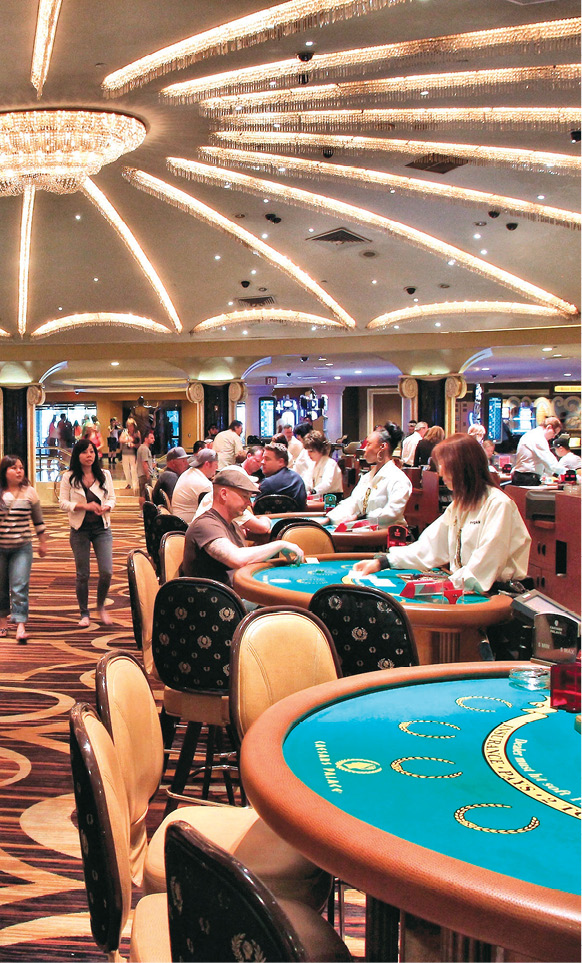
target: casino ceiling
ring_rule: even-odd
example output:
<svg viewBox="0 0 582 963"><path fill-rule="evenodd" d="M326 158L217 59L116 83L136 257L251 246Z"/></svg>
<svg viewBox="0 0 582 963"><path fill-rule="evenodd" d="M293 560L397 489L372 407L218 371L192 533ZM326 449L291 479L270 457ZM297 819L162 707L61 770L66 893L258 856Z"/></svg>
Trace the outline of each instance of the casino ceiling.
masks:
<svg viewBox="0 0 582 963"><path fill-rule="evenodd" d="M271 6L259 0L101 0L93 4L59 0L3 0L0 69L3 112L0 116L0 364L50 386L110 389L136 383L177 389L190 379L262 381L265 372L300 383L323 380L319 358L342 384L395 384L400 374L429 375L497 369L503 379L579 380L580 224L579 5L571 0L486 0L291 0Z"/></svg>

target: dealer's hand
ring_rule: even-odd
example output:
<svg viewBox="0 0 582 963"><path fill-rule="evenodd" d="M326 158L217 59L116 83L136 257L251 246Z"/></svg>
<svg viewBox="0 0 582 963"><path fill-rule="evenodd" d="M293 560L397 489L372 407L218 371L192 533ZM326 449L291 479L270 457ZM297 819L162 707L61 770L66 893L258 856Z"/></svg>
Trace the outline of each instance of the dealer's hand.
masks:
<svg viewBox="0 0 582 963"><path fill-rule="evenodd" d="M377 559L370 559L358 562L354 565L352 570L359 575L367 575L372 574L380 570L380 561Z"/></svg>
<svg viewBox="0 0 582 963"><path fill-rule="evenodd" d="M304 561L304 554L301 548L292 542L282 541L280 551L280 553L288 563L299 565Z"/></svg>

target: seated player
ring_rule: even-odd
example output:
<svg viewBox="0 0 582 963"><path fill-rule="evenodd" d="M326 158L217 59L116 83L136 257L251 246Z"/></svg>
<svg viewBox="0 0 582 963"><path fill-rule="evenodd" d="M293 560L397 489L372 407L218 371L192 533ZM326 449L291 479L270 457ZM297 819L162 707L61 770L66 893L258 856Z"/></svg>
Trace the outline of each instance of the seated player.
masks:
<svg viewBox="0 0 582 963"><path fill-rule="evenodd" d="M241 466L247 474L254 477L257 481L261 481L264 477L261 466L262 464L263 450L263 446L259 444L253 444L248 449L248 453L247 457Z"/></svg>
<svg viewBox="0 0 582 963"><path fill-rule="evenodd" d="M173 493L179 477L188 469L188 456L184 448L180 447L175 447L168 451L166 457L166 468L158 478L152 494L152 500L154 504L166 506L162 493L163 491L171 501Z"/></svg>
<svg viewBox="0 0 582 963"><path fill-rule="evenodd" d="M524 578L527 572L531 539L515 503L492 482L486 455L478 441L466 434L455 434L438 445L434 451L440 474L453 495L453 500L445 512L424 530L417 542L406 546L391 548L387 554L357 563L353 568L361 575L371 574L385 568L410 568L425 571L445 565L451 570L450 580L455 588L481 593L489 591L495 583Z"/></svg>
<svg viewBox="0 0 582 963"><path fill-rule="evenodd" d="M303 511L307 509L307 497L305 485L298 473L289 469L288 464L289 456L287 447L283 443L276 442L266 445L263 454L262 470L265 477L260 484L260 494L282 494L290 496L297 502L298 510Z"/></svg>
<svg viewBox="0 0 582 963"><path fill-rule="evenodd" d="M217 453L210 449L202 448L190 461L190 468L179 477L172 496L172 513L183 519L188 525L192 521L197 511L201 494L212 491L212 482L217 470Z"/></svg>
<svg viewBox="0 0 582 963"><path fill-rule="evenodd" d="M212 484L213 496L212 507L193 520L186 533L184 555L180 571L181 576L211 578L231 585L233 571L250 563L264 561L281 553L287 562L298 563L303 560L303 551L292 542L277 540L261 546L246 547L242 531L234 521L250 508L250 495L259 491L256 482L240 469L232 467L217 472Z"/></svg>
<svg viewBox="0 0 582 963"><path fill-rule="evenodd" d="M361 475L352 493L328 513L329 520L334 524L365 518L381 526L396 524L406 526L404 511L412 490L412 485L406 474L399 469L392 459L394 449L399 445L402 437L402 430L396 425L390 422L383 428L372 432L367 439L364 455L365 459L372 467L370 472Z"/></svg>
<svg viewBox="0 0 582 963"><path fill-rule="evenodd" d="M554 450L555 454L558 459L558 466L559 474L562 475L569 469L578 470L582 465L582 459L570 450L570 436L567 434L562 434L556 438L554 445Z"/></svg>
<svg viewBox="0 0 582 963"><path fill-rule="evenodd" d="M343 488L341 471L336 461L330 457L331 444L320 431L314 431L305 437L304 447L310 459L310 470L303 478L308 492L317 495L323 495L329 493L342 494Z"/></svg>

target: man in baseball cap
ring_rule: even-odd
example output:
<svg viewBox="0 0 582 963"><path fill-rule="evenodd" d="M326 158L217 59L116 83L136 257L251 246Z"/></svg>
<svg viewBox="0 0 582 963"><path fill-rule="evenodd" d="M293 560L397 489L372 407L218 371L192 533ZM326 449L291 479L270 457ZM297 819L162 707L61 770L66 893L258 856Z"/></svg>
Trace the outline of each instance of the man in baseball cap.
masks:
<svg viewBox="0 0 582 963"><path fill-rule="evenodd" d="M212 507L195 518L186 531L184 557L180 572L184 576L211 578L231 585L233 572L247 564L263 561L281 554L286 561L298 563L303 560L303 551L291 542L279 540L255 547L246 547L242 529L234 521L250 509L251 495L259 491L258 485L241 467L231 466L218 471L214 477Z"/></svg>
<svg viewBox="0 0 582 963"><path fill-rule="evenodd" d="M166 455L166 468L160 475L155 485L152 497L154 504L165 506L166 502L163 496L162 491L166 494L171 503L171 501L174 489L180 475L188 469L188 455L183 447L178 446L169 450Z"/></svg>

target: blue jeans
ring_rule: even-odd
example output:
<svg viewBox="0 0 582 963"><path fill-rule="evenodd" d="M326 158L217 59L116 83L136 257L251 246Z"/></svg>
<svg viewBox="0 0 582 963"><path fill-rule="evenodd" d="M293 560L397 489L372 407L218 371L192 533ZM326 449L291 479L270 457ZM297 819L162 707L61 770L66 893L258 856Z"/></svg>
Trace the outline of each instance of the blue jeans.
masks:
<svg viewBox="0 0 582 963"><path fill-rule="evenodd" d="M111 528L105 528L94 532L70 529L70 542L75 560L76 570L76 591L81 617L89 616L88 597L88 590L90 570L90 548L92 543L97 561L99 575L97 589L97 609L104 608L111 581L113 565L112 554L112 533Z"/></svg>
<svg viewBox="0 0 582 963"><path fill-rule="evenodd" d="M20 546L10 549L0 549L0 617L6 617L11 611L11 621L18 623L26 623L28 616L28 609L29 581L33 555L32 542L27 542Z"/></svg>

